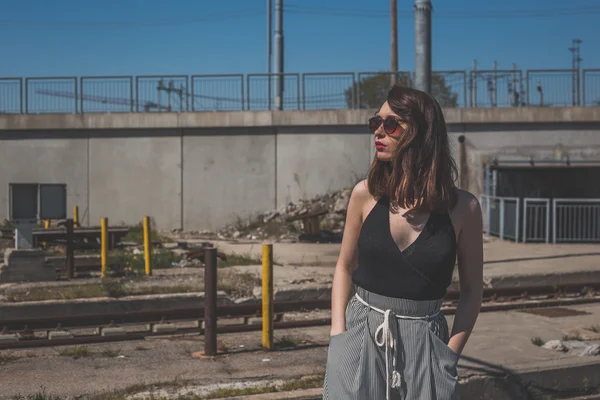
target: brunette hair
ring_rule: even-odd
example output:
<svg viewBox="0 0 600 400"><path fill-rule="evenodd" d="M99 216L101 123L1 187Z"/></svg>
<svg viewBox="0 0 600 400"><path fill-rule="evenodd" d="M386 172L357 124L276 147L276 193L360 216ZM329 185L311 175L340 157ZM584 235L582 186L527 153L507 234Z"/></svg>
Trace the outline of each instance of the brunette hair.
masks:
<svg viewBox="0 0 600 400"><path fill-rule="evenodd" d="M457 168L451 153L445 121L440 105L434 98L425 92L398 85L394 85L389 92L387 101L392 111L408 124L407 128L399 139L392 162L379 161L376 156L368 172L368 189L372 196L377 199L383 196L388 196L392 208L402 207L428 212L443 212L454 208L456 201L456 186Z"/></svg>

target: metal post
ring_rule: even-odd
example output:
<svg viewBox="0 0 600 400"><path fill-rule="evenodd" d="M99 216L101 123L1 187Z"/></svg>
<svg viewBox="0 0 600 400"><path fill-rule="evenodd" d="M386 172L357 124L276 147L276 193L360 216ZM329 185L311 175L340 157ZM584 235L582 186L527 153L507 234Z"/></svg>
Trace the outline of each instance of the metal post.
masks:
<svg viewBox="0 0 600 400"><path fill-rule="evenodd" d="M108 242L108 220L105 216L101 220L101 277L104 278L106 274L107 268L107 264Z"/></svg>
<svg viewBox="0 0 600 400"><path fill-rule="evenodd" d="M275 45L274 66L276 76L275 77L275 110L283 110L283 99L284 87L283 83L284 61L284 49L283 26L283 0L276 0L275 11Z"/></svg>
<svg viewBox="0 0 600 400"><path fill-rule="evenodd" d="M79 221L79 217L78 206L76 205L74 206L73 207L73 220L74 226L78 227L80 226Z"/></svg>
<svg viewBox="0 0 600 400"><path fill-rule="evenodd" d="M147 276L152 276L152 263L151 256L152 252L151 245L151 232L150 219L147 215L143 219L143 229L144 245L144 249L145 271Z"/></svg>
<svg viewBox="0 0 600 400"><path fill-rule="evenodd" d="M432 66L431 55L432 51L431 46L431 17L432 5L430 0L415 0L414 8L415 14L415 85L416 89L429 93L431 93L431 72Z"/></svg>
<svg viewBox="0 0 600 400"><path fill-rule="evenodd" d="M273 244L263 244L262 249L262 323L263 331L262 338L263 348L267 350L271 350L273 346Z"/></svg>
<svg viewBox="0 0 600 400"><path fill-rule="evenodd" d="M66 231L66 261L67 279L72 280L74 277L74 271L75 267L74 262L74 238L73 231L74 223L73 219L67 219L65 223Z"/></svg>
<svg viewBox="0 0 600 400"><path fill-rule="evenodd" d="M491 208L490 204L491 200L490 195L491 197L490 184L490 166L489 162L485 164L485 194L487 199L486 206L486 233L490 236L491 212Z"/></svg>
<svg viewBox="0 0 600 400"><path fill-rule="evenodd" d="M397 0L391 0L390 6L391 10L391 87L397 83L398 73L398 56L397 33Z"/></svg>
<svg viewBox="0 0 600 400"><path fill-rule="evenodd" d="M557 235L557 206L556 199L552 199L552 222L553 220L552 229L552 243L556 245Z"/></svg>
<svg viewBox="0 0 600 400"><path fill-rule="evenodd" d="M475 58L473 61L473 68L471 74L471 107L476 108L477 106L477 61Z"/></svg>
<svg viewBox="0 0 600 400"><path fill-rule="evenodd" d="M205 248L204 256L205 272L205 281L204 316L205 321L204 326L204 340L205 344L204 353L207 356L214 356L217 352L217 339L216 335L217 315L216 305L217 301L217 250L215 247Z"/></svg>
<svg viewBox="0 0 600 400"><path fill-rule="evenodd" d="M268 110L271 110L271 99L272 93L271 89L272 83L271 81L272 65L271 66L272 58L272 0L267 0L267 75L268 96L267 102L268 106Z"/></svg>
<svg viewBox="0 0 600 400"><path fill-rule="evenodd" d="M467 166L466 159L466 153L465 136L461 134L458 138L459 145L458 150L458 162L459 184L459 188L463 189L467 189L467 177L466 164Z"/></svg>

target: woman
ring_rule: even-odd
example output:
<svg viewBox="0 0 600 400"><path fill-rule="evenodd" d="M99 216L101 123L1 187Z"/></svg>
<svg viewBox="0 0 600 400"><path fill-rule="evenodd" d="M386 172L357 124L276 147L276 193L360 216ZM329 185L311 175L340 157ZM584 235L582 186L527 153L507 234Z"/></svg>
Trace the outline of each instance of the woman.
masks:
<svg viewBox="0 0 600 400"><path fill-rule="evenodd" d="M389 92L388 99L369 122L369 129L374 135L376 156L370 168L367 179L354 186L349 202L343 239L332 286L332 324L324 387L324 399L416 399L421 400L458 399L458 385L457 362L476 321L481 306L483 253L481 208L476 197L455 187L456 166L451 156L445 122L440 106L432 96L420 91L396 85ZM452 279L453 270L457 259L461 291L451 335L444 315L440 313L441 302Z"/></svg>

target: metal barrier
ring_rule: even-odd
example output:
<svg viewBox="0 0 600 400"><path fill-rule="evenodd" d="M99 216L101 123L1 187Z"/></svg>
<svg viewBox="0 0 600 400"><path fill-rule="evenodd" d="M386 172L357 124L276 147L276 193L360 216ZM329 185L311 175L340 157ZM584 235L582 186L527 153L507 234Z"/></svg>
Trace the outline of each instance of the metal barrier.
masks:
<svg viewBox="0 0 600 400"><path fill-rule="evenodd" d="M261 110L272 110L276 109L276 84L275 79L281 75L282 84L284 89L284 93L282 101L282 108L285 110L301 110L300 99L301 99L300 74L296 73L290 73L278 74L275 73L271 74L247 74L247 109L252 111Z"/></svg>
<svg viewBox="0 0 600 400"><path fill-rule="evenodd" d="M558 243L573 242L600 242L600 199L524 198L492 196L482 195L481 202L484 218L484 233L504 239L510 239L518 242L521 237L523 243L530 242Z"/></svg>
<svg viewBox="0 0 600 400"><path fill-rule="evenodd" d="M0 114L23 114L23 78L0 78Z"/></svg>
<svg viewBox="0 0 600 400"><path fill-rule="evenodd" d="M584 69L582 72L582 106L600 106L600 69Z"/></svg>
<svg viewBox="0 0 600 400"><path fill-rule="evenodd" d="M522 70L471 70L469 77L470 101L471 107L519 107L522 103Z"/></svg>
<svg viewBox="0 0 600 400"><path fill-rule="evenodd" d="M41 77L37 78L25 78L25 114L49 114L78 113L77 101L78 95L76 77Z"/></svg>
<svg viewBox="0 0 600 400"><path fill-rule="evenodd" d="M482 208L485 213L485 227L484 231L489 235L497 236L501 239L510 239L519 242L519 236L520 202L520 199L515 197L503 197L482 195Z"/></svg>
<svg viewBox="0 0 600 400"><path fill-rule="evenodd" d="M123 113L134 112L135 97L134 96L133 77L129 76L112 76L106 77L98 76L80 77L81 96L79 98L80 104L79 108L82 113Z"/></svg>
<svg viewBox="0 0 600 400"><path fill-rule="evenodd" d="M188 111L188 101L189 97L188 93L188 77L184 75L152 75L150 76L137 76L135 81L136 99L136 112L141 112L141 107L146 112L184 112Z"/></svg>
<svg viewBox="0 0 600 400"><path fill-rule="evenodd" d="M600 242L600 199L553 199L552 204L553 225L552 228L552 239L553 243L562 242Z"/></svg>
<svg viewBox="0 0 600 400"><path fill-rule="evenodd" d="M578 70L562 69L554 70L528 70L526 74L527 94L527 105L533 106L546 107L550 106L559 107L579 106L579 74Z"/></svg>
<svg viewBox="0 0 600 400"><path fill-rule="evenodd" d="M230 75L192 75L191 80L191 111L240 111L244 110L244 78L243 74L234 74Z"/></svg>
<svg viewBox="0 0 600 400"><path fill-rule="evenodd" d="M309 110L338 109L351 109L355 108L355 90L356 82L354 73L306 73L302 75L302 110Z"/></svg>
<svg viewBox="0 0 600 400"><path fill-rule="evenodd" d="M412 86L411 76L411 72L404 72L400 71L396 73L385 71L378 72L358 72L356 91L356 108L362 109L375 108L379 108L387 99L387 94L391 85L392 77L396 74L396 83L408 86Z"/></svg>
<svg viewBox="0 0 600 400"><path fill-rule="evenodd" d="M550 237L550 200L546 198L524 198L523 203L523 226L522 230L523 234L523 243L528 242L535 242L544 241L545 243L549 243Z"/></svg>
<svg viewBox="0 0 600 400"><path fill-rule="evenodd" d="M432 71L432 94L440 104L443 107L455 108L458 107L463 108L467 107L468 102L467 93L467 71Z"/></svg>
<svg viewBox="0 0 600 400"><path fill-rule="evenodd" d="M0 78L0 114L87 113L166 112L264 110L275 110L275 82L278 74L255 74L115 76ZM522 70L510 70L432 71L432 94L443 107L493 107L600 106L600 69L572 70L526 70L524 79ZM382 71L377 72L339 72L283 73L282 78L284 91L283 110L313 110L378 108L385 100L394 75L398 84L413 86L412 72L396 72Z"/></svg>

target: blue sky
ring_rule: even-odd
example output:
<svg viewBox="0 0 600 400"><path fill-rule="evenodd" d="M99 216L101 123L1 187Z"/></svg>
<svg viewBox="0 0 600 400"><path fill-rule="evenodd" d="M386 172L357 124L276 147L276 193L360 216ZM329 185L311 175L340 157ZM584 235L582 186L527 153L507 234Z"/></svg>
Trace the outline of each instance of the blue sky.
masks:
<svg viewBox="0 0 600 400"><path fill-rule="evenodd" d="M241 73L266 72L266 0L172 0L168 2L155 0L32 0L10 1L5 0L0 17L0 33L3 37L0 76L50 76ZM498 60L498 67L508 69L515 63L521 68L571 68L571 54L568 50L574 37L582 40L582 68L600 68L600 47L597 40L600 3L596 0L505 0L501 2L469 0L433 0L433 66L435 70L470 69L475 57L481 68L491 68L494 60ZM373 71L389 69L390 39L389 0L285 0L285 72ZM412 70L414 66L414 29L412 0L400 0L398 6L399 70Z"/></svg>

